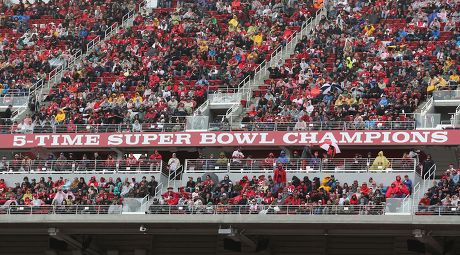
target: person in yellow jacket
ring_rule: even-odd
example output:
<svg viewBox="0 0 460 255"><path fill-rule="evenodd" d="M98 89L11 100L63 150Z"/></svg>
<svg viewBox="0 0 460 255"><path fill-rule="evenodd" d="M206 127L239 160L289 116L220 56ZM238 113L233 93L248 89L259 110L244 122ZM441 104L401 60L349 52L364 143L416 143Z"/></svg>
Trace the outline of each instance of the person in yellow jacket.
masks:
<svg viewBox="0 0 460 255"><path fill-rule="evenodd" d="M348 69L352 69L354 64L356 61L357 60L350 58L352 57L347 57L346 60L346 65Z"/></svg>
<svg viewBox="0 0 460 255"><path fill-rule="evenodd" d="M319 189L323 188L324 191L329 192L331 190L331 186L329 186L329 182L331 178L332 177L327 176L325 177L324 177L321 183L321 187L320 185Z"/></svg>
<svg viewBox="0 0 460 255"><path fill-rule="evenodd" d="M228 27L229 32L233 32L237 31L239 23L237 19L237 17L235 14L232 19L228 22L229 26Z"/></svg>
<svg viewBox="0 0 460 255"><path fill-rule="evenodd" d="M383 151L380 151L374 161L370 169L371 170L385 170L391 166L391 164L389 160L384 156Z"/></svg>
<svg viewBox="0 0 460 255"><path fill-rule="evenodd" d="M55 117L56 122L61 123L66 119L66 115L63 109L60 109L58 113Z"/></svg>
<svg viewBox="0 0 460 255"><path fill-rule="evenodd" d="M339 96L335 102L334 106L335 104L335 108L336 107L342 106L344 102L344 97L343 95L339 95Z"/></svg>
<svg viewBox="0 0 460 255"><path fill-rule="evenodd" d="M460 84L460 77L455 71L449 76L449 80L451 83Z"/></svg>
<svg viewBox="0 0 460 255"><path fill-rule="evenodd" d="M263 41L262 33L257 33L259 34L254 35L252 39L253 39L254 45L254 46L258 46L262 45L262 39Z"/></svg>
<svg viewBox="0 0 460 255"><path fill-rule="evenodd" d="M375 29L375 27L371 24L369 25L365 25L364 27L364 31L366 36L370 36L374 33Z"/></svg>

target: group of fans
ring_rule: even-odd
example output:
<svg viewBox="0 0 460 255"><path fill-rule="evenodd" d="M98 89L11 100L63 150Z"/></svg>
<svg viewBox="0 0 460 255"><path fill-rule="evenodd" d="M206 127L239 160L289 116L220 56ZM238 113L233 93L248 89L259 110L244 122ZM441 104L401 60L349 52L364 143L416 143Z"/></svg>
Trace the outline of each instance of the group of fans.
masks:
<svg viewBox="0 0 460 255"><path fill-rule="evenodd" d="M336 5L330 9L328 19L321 22L311 35L305 36L295 47L295 54L284 63L281 62L269 68L270 78L260 85L255 95L258 100L254 102L242 122L299 122L297 130L309 130L305 123L320 122L347 121L354 124L347 128L366 129L386 129L385 125L392 121L404 121L413 120L412 114L420 103L435 90L456 90L460 84L460 70L459 53L460 41L460 22L459 3L455 1L434 2L417 0L407 1L374 1L370 3L363 1L336 1ZM396 129L408 129L405 125L397 123Z"/></svg>
<svg viewBox="0 0 460 255"><path fill-rule="evenodd" d="M122 180L121 178L108 178L100 177L98 181L94 175L90 180L85 180L83 177L71 179L67 179L62 177L55 179L49 176L46 180L43 176L38 180L25 177L21 183L7 184L4 179L0 179L0 205L10 206L19 205L41 206L42 205L68 206L73 205L121 205L124 197L135 198L142 198L148 195L152 197L156 195L158 183L153 175L149 181L145 175L140 181L134 178Z"/></svg>
<svg viewBox="0 0 460 255"><path fill-rule="evenodd" d="M176 192L170 186L167 192L163 193L151 209L151 213L160 213L158 205L165 204L174 206L180 210L197 213L207 213L207 206L216 206L227 213L234 206L244 206L251 213L259 213L263 209L270 208L276 211L286 206L366 206L378 208L384 208L386 198L404 198L412 192L412 182L407 175L403 178L397 176L391 184L387 186L382 183L378 184L373 178L369 178L369 182L360 183L356 180L351 183L342 183L333 176L326 176L321 180L317 176L310 180L307 175L301 179L295 176L290 180L286 181L286 172L280 164L272 174L249 177L245 175L241 180L231 181L228 175L222 180L218 180L210 175L206 175L204 179L199 178L195 181L191 176L185 185ZM367 213L374 213L368 210Z"/></svg>

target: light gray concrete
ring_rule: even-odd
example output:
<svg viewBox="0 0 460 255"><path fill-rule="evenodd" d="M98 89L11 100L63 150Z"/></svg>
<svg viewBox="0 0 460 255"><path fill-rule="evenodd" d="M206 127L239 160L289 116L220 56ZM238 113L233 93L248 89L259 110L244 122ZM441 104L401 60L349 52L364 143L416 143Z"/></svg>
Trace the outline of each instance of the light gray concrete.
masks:
<svg viewBox="0 0 460 255"><path fill-rule="evenodd" d="M445 224L454 225L460 225L460 216L425 216L403 215L211 215L207 214L197 215L160 215L155 215L2 215L0 218L0 224L40 223L50 224L51 223L69 223L73 224L84 223L103 223L124 224L135 223L188 224L269 224L277 225L278 224L320 224L324 225L333 224L354 224L358 225L369 224L381 224L386 225L390 224L415 225L441 225Z"/></svg>

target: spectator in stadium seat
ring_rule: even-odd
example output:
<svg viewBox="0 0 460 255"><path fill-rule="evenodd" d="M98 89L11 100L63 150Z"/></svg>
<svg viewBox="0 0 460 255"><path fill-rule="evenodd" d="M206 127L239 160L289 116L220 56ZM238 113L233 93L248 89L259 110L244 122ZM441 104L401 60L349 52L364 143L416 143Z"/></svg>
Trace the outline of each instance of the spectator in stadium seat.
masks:
<svg viewBox="0 0 460 255"><path fill-rule="evenodd" d="M241 148L237 148L232 154L232 165L241 166L242 164L242 158L243 160L245 156L244 155L241 151Z"/></svg>
<svg viewBox="0 0 460 255"><path fill-rule="evenodd" d="M194 178L190 176L189 179L186 184L185 189L186 192L193 193L195 190L196 183L195 182L193 179Z"/></svg>
<svg viewBox="0 0 460 255"><path fill-rule="evenodd" d="M225 153L223 152L222 151L219 155L219 157L215 162L217 166L222 167L227 167L228 161L228 160Z"/></svg>
<svg viewBox="0 0 460 255"><path fill-rule="evenodd" d="M384 156L383 151L380 151L378 154L378 155L373 162L370 169L373 170L385 170L391 166L390 161Z"/></svg>
<svg viewBox="0 0 460 255"><path fill-rule="evenodd" d="M275 163L278 164L282 163L281 164L285 165L289 163L289 157L287 157L286 153L283 149L280 153L280 156L277 158Z"/></svg>
<svg viewBox="0 0 460 255"><path fill-rule="evenodd" d="M451 179L454 185L458 185L459 184L460 176L460 175L459 175L457 170L455 170L451 172Z"/></svg>
<svg viewBox="0 0 460 255"><path fill-rule="evenodd" d="M407 187L410 192L411 194L412 192L413 183L412 180L410 180L408 175L405 175L404 178L403 182Z"/></svg>
<svg viewBox="0 0 460 255"><path fill-rule="evenodd" d="M269 153L268 157L264 159L265 160L261 163L263 163L263 167L267 167L268 168L273 167L274 163L275 165L275 160L276 160L273 153Z"/></svg>
<svg viewBox="0 0 460 255"><path fill-rule="evenodd" d="M450 163L446 171L445 170L446 175L448 172L450 174L454 172L454 171L458 171L454 168L454 166L451 162L451 165Z"/></svg>

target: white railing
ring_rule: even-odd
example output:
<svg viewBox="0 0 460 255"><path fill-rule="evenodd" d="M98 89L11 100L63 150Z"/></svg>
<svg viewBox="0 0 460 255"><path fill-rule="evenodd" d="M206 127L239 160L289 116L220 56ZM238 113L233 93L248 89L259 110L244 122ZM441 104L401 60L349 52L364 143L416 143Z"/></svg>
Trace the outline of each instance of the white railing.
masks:
<svg viewBox="0 0 460 255"><path fill-rule="evenodd" d="M132 132L142 132L153 133L160 132L201 131L298 131L349 130L415 130L417 124L413 121L396 121L374 122L336 121L318 122L310 122L301 127L296 122L253 122L233 123L235 118L240 114L242 107L240 104L235 104L227 110L226 115L218 115L217 117L222 119L218 122L209 122L209 116L202 115L198 116L185 116L186 123L143 123L138 125L130 124L63 124L53 125L47 124L43 126L34 122L30 125L0 125L0 133L5 134L35 134L58 133L109 133ZM229 122L222 122L224 116Z"/></svg>
<svg viewBox="0 0 460 255"><path fill-rule="evenodd" d="M125 160L64 160L18 160L0 160L0 173L5 174L37 173L57 173L62 174L85 173L160 173L164 163L160 160L139 160L132 163Z"/></svg>
<svg viewBox="0 0 460 255"><path fill-rule="evenodd" d="M177 190L178 182L181 182L181 178L183 173L183 166L180 166L179 168L174 171L170 171L168 175L168 186L167 188L171 187L174 189L172 190Z"/></svg>
<svg viewBox="0 0 460 255"><path fill-rule="evenodd" d="M79 214L122 214L122 205L43 205L39 206L27 205L10 205L8 206L0 206L0 214L24 215L41 214L68 214L72 215Z"/></svg>
<svg viewBox="0 0 460 255"><path fill-rule="evenodd" d="M414 205L412 209L412 214L417 215L428 215L449 216L459 216L460 214L460 206L456 205L431 205L427 206L423 205Z"/></svg>
<svg viewBox="0 0 460 255"><path fill-rule="evenodd" d="M360 158L335 158L324 160L325 159L313 158L279 159L275 158L257 159L241 159L237 160L222 158L214 159L187 159L185 162L185 173L204 173L208 172L235 173L270 173L277 167L278 163L282 163L284 169L288 172L323 173L359 173L374 172L407 173L416 171L416 164L415 159L388 158L389 165L385 166L374 164L374 159Z"/></svg>
<svg viewBox="0 0 460 255"><path fill-rule="evenodd" d="M228 204L224 205L198 205L192 204L170 205L153 205L150 201L142 209L145 207L148 214L180 215L197 215L204 214L208 215L227 214L239 215L248 214L256 214L263 215L267 214L271 216L280 215L353 215L359 216L372 215L393 215L386 204L376 205L320 205L316 204L290 205L278 205L274 204L270 205L262 204L232 205ZM66 215L75 215L84 214L103 215L114 214L119 215L123 214L123 210L122 205L43 205L39 206L27 205L8 205L4 206L0 206L0 214L17 215L53 215L57 214ZM410 215L455 216L460 216L460 207L456 206L429 206L417 205L410 209Z"/></svg>
<svg viewBox="0 0 460 255"><path fill-rule="evenodd" d="M139 126L131 124L65 124L51 125L49 124L42 126L36 123L32 123L31 125L0 125L0 133L8 133L13 134L22 133L26 134L59 133L109 133L132 132L177 132L186 130L185 123L145 123L139 124Z"/></svg>
<svg viewBox="0 0 460 255"><path fill-rule="evenodd" d="M148 214L168 214L166 215L183 214L250 214L290 215L294 214L307 215L385 215L385 205L319 205L315 204L293 205L273 205L255 204L251 203L247 205L200 205L190 204L167 206L169 205L151 205Z"/></svg>
<svg viewBox="0 0 460 255"><path fill-rule="evenodd" d="M212 130L241 131L241 130L248 131L301 131L324 130L416 130L416 125L415 121L359 121L361 122L353 121L327 121L319 122L309 122L304 124L295 122L247 122L235 123L229 127L227 124L223 123L212 123ZM235 105L235 109L230 108L226 115L232 117L240 105ZM218 126L221 124L221 127Z"/></svg>
<svg viewBox="0 0 460 255"><path fill-rule="evenodd" d="M225 93L217 92L219 93L209 94L208 95L208 99L211 105L212 104L230 104L239 103L241 98L241 94L239 93Z"/></svg>
<svg viewBox="0 0 460 255"><path fill-rule="evenodd" d="M434 101L433 97L430 97L426 103L425 103L421 109L421 114L424 115L428 113L428 112L431 108L434 102Z"/></svg>
<svg viewBox="0 0 460 255"><path fill-rule="evenodd" d="M433 96L431 97L435 100L460 100L460 90L456 89L454 90L441 90L433 91Z"/></svg>
<svg viewBox="0 0 460 255"><path fill-rule="evenodd" d="M195 115L200 115L204 113L208 107L210 102L211 101L207 100L197 108L194 112Z"/></svg>

